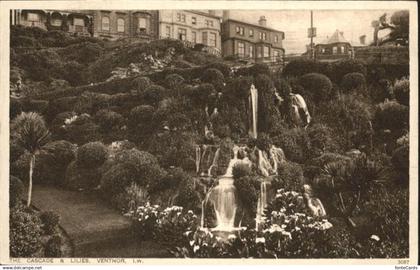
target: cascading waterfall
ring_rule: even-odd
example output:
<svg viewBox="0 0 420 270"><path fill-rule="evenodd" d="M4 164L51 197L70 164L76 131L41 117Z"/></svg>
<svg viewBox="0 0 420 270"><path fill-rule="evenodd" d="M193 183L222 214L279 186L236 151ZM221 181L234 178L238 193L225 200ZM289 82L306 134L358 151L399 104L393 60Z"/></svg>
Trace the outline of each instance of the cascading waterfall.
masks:
<svg viewBox="0 0 420 270"><path fill-rule="evenodd" d="M263 220L264 215L264 211L267 206L267 182L263 180L262 179L260 186L260 196L257 203L256 225L256 229L257 231L259 230L259 226Z"/></svg>
<svg viewBox="0 0 420 270"><path fill-rule="evenodd" d="M216 151L214 156L213 159L212 163L208 169L207 173L210 177L211 173L212 167L213 169L216 165L217 167L217 162L219 157L220 149L219 147Z"/></svg>
<svg viewBox="0 0 420 270"><path fill-rule="evenodd" d="M255 140L257 137L257 131L258 103L258 91L252 83L250 90L250 99L249 97L250 103L251 116L250 118L249 133L250 137L254 138Z"/></svg>

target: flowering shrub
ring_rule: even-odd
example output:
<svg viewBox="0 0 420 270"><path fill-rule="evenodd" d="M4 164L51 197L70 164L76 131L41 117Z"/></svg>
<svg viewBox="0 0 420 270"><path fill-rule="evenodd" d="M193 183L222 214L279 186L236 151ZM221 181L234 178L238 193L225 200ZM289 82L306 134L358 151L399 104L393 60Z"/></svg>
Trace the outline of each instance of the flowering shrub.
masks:
<svg viewBox="0 0 420 270"><path fill-rule="evenodd" d="M397 80L394 85L393 88L393 90L395 97L399 103L404 105L409 106L409 98L410 86L410 82L408 78L402 78L401 80Z"/></svg>
<svg viewBox="0 0 420 270"><path fill-rule="evenodd" d="M184 239L183 232L188 231L195 230L198 225L198 217L190 210L186 211L181 206L174 206L162 209L159 205L151 205L148 203L144 206L140 206L135 210L131 211L125 214L135 221L135 228L140 238L151 238L171 246L181 243Z"/></svg>

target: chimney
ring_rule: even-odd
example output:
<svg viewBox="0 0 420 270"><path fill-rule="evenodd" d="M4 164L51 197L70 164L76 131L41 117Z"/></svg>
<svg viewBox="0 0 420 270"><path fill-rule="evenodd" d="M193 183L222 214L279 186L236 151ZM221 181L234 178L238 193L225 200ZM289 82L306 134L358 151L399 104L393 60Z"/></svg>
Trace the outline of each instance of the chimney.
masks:
<svg viewBox="0 0 420 270"><path fill-rule="evenodd" d="M365 45L366 41L366 35L363 35L359 37L359 40L361 45Z"/></svg>
<svg viewBox="0 0 420 270"><path fill-rule="evenodd" d="M341 31L339 32L342 37L344 34L344 33L345 32Z"/></svg>
<svg viewBox="0 0 420 270"><path fill-rule="evenodd" d="M262 26L266 27L267 25L267 21L265 17L266 16L261 16L258 22L259 25Z"/></svg>
<svg viewBox="0 0 420 270"><path fill-rule="evenodd" d="M230 11L228 10L223 10L223 17L222 15L223 21L227 21L230 17Z"/></svg>

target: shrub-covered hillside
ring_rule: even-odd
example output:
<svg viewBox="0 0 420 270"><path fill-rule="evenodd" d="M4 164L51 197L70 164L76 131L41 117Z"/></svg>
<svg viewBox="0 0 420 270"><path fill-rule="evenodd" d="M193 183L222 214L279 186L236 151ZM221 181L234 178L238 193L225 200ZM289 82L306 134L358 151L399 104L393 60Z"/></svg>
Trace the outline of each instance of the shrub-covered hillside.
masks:
<svg viewBox="0 0 420 270"><path fill-rule="evenodd" d="M367 258L372 257L406 257L408 253L408 185L409 83L407 67L371 66L353 60L328 63L298 61L289 63L283 70L274 71L264 63L246 67L185 47L180 41L161 40L144 43L107 42L89 38L63 37L61 33L19 28L12 28L11 92L21 91L20 97L13 96L10 103L11 131L11 174L26 183L42 184L99 195L106 204L133 218L138 239L151 239L167 244L175 257L313 257ZM247 145L247 149L258 149L270 157L272 145L282 149L286 158L269 178L274 198L269 204L263 232L255 234L255 215L262 177L255 165L249 168L235 167L233 174L240 205L247 209L243 214L242 225L249 229L221 245L212 235L199 230L202 203L208 191L226 171L235 144ZM201 145L219 148L218 161L213 164L211 155L204 157L213 165L207 178L197 176L197 154ZM296 115L292 105L292 93L301 95L306 102L312 120L306 127L295 121ZM250 90L252 83L258 90L257 140L249 138ZM315 217L309 210L309 194L321 200L328 215L323 218ZM21 129L19 123L33 123L33 117L37 122L32 129ZM35 148L24 139L37 137ZM258 157L250 150L249 159L256 164Z"/></svg>

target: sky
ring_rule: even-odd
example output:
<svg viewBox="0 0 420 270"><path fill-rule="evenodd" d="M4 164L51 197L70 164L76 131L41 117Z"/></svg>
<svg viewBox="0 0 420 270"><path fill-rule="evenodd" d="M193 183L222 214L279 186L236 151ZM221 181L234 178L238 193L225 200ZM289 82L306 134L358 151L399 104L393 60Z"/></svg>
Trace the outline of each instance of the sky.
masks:
<svg viewBox="0 0 420 270"><path fill-rule="evenodd" d="M314 10L313 15L314 27L317 27L317 37L313 39L315 44L322 41L333 34L337 29L344 32L344 37L350 42L354 44L359 44L359 37L366 34L366 41L368 45L373 39L373 29L371 26L371 22L378 19L382 14L387 13L388 20L395 10ZM284 48L287 54L302 53L306 51L306 44L309 44L309 38L307 38L307 30L310 26L310 10L294 10L274 11L266 10L248 11L230 10L229 18L241 20L251 23L257 23L260 16L264 15L267 20L267 26L281 31L285 32Z"/></svg>

